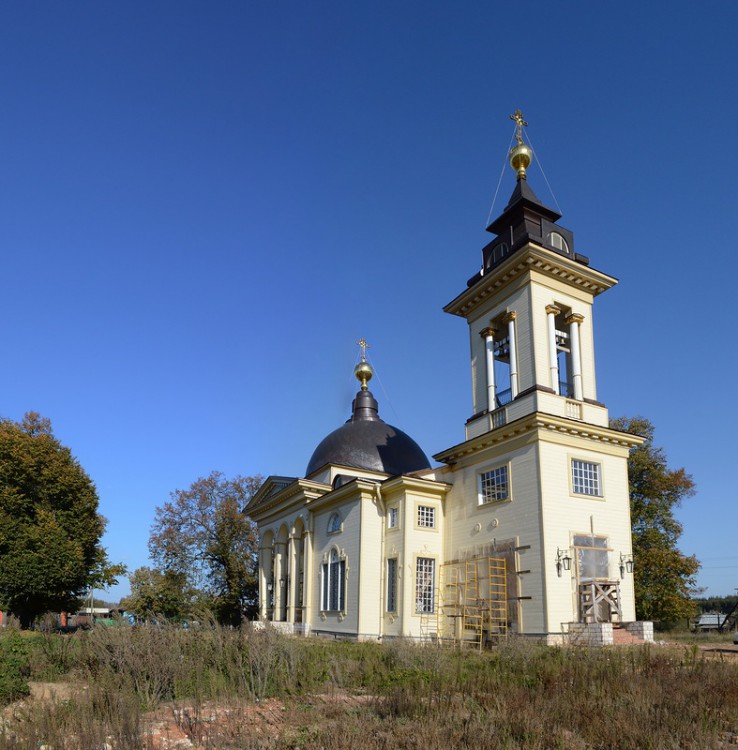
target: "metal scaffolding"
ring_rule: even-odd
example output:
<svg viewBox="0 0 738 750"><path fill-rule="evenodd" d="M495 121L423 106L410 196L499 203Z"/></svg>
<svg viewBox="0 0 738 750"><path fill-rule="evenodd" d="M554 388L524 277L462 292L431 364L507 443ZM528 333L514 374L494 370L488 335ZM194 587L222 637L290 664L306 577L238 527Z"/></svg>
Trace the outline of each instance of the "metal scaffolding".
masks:
<svg viewBox="0 0 738 750"><path fill-rule="evenodd" d="M507 572L505 559L486 556L481 556L463 560L451 561L441 565L439 569L436 612L437 616L436 636L439 642L456 647L469 646L481 649L486 642L493 642L507 636L508 628L507 597Z"/></svg>

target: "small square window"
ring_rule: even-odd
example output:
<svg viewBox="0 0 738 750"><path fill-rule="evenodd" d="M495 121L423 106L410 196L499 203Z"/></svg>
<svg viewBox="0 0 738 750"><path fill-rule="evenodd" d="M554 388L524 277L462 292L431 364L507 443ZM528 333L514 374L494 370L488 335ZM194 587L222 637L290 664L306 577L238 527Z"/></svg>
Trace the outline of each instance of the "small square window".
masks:
<svg viewBox="0 0 738 750"><path fill-rule="evenodd" d="M502 501L509 499L509 491L508 470L508 466L501 466L490 471L480 474L480 504L484 504Z"/></svg>
<svg viewBox="0 0 738 750"><path fill-rule="evenodd" d="M600 467L599 464L573 459L572 462L572 485L574 493L592 496L602 496L601 488Z"/></svg>
<svg viewBox="0 0 738 750"><path fill-rule="evenodd" d="M399 509L396 507L389 507L387 513L387 526L391 529L398 528L399 524Z"/></svg>
<svg viewBox="0 0 738 750"><path fill-rule="evenodd" d="M436 528L435 507L430 506L419 505L417 511L417 526L423 528Z"/></svg>

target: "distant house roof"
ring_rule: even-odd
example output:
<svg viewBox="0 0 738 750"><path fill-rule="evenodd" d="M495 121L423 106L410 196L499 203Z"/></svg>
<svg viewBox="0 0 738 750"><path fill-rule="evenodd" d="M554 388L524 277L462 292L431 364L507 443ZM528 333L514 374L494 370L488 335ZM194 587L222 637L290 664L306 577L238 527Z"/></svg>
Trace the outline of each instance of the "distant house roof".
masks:
<svg viewBox="0 0 738 750"><path fill-rule="evenodd" d="M727 616L719 613L704 613L697 619L697 627L704 628L717 628L723 626Z"/></svg>

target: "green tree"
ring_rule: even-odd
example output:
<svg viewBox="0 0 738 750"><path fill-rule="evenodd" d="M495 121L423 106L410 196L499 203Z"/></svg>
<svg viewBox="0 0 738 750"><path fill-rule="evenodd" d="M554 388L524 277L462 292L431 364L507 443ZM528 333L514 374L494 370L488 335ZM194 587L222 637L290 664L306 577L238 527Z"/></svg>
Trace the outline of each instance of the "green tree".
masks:
<svg viewBox="0 0 738 750"><path fill-rule="evenodd" d="M80 597L91 588L104 588L117 582L115 577L125 572L123 566L110 564L100 540L105 528L105 520L98 512L98 498L94 484L67 447L63 446L53 434L50 421L34 412L28 412L20 423L5 419L0 419L0 609L8 610L18 617L23 627L29 627L35 618L47 612L77 609Z"/></svg>
<svg viewBox="0 0 738 750"><path fill-rule="evenodd" d="M668 623L691 616L695 608L692 598L697 591L695 578L700 566L696 557L684 555L677 546L683 528L673 515L683 499L694 494L694 482L684 468L670 469L663 449L653 444L654 428L650 421L641 417L611 419L611 428L645 437L645 443L631 451L628 462L631 516L633 539L636 612L639 619Z"/></svg>
<svg viewBox="0 0 738 750"><path fill-rule="evenodd" d="M149 540L149 552L156 565L164 572L183 575L187 587L197 590L204 599L209 599L218 618L222 623L238 625L243 616L253 616L257 606L257 526L243 514L243 509L264 480L260 476L226 479L220 472L213 472L207 477L197 479L189 489L173 491L170 501L157 508Z"/></svg>
<svg viewBox="0 0 738 750"><path fill-rule="evenodd" d="M139 567L129 577L132 593L121 602L121 607L127 611L148 618L160 616L177 621L191 614L196 593L187 587L186 575L176 571L163 571L157 568Z"/></svg>
<svg viewBox="0 0 738 750"><path fill-rule="evenodd" d="M700 612L705 613L716 612L726 614L732 611L738 604L738 596L734 595L729 595L725 596L714 596L698 597L693 601Z"/></svg>

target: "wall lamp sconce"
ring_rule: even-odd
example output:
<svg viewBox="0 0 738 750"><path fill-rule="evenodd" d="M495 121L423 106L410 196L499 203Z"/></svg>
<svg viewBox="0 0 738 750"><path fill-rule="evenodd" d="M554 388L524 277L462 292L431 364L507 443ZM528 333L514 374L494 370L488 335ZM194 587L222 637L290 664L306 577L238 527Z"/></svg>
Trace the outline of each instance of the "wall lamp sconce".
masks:
<svg viewBox="0 0 738 750"><path fill-rule="evenodd" d="M279 581L280 587L284 587L286 583L286 578L283 577L279 579Z"/></svg>
<svg viewBox="0 0 738 750"><path fill-rule="evenodd" d="M556 568L558 576L562 577L562 571L570 571L572 559L567 550L563 551L557 548L556 561Z"/></svg>
<svg viewBox="0 0 738 750"><path fill-rule="evenodd" d="M267 589L269 592L273 591L273 582L270 580L267 584Z"/></svg>
<svg viewBox="0 0 738 750"><path fill-rule="evenodd" d="M633 572L634 566L633 554L626 555L620 554L620 563L619 565L621 578L624 578L626 572L630 574L634 573Z"/></svg>

